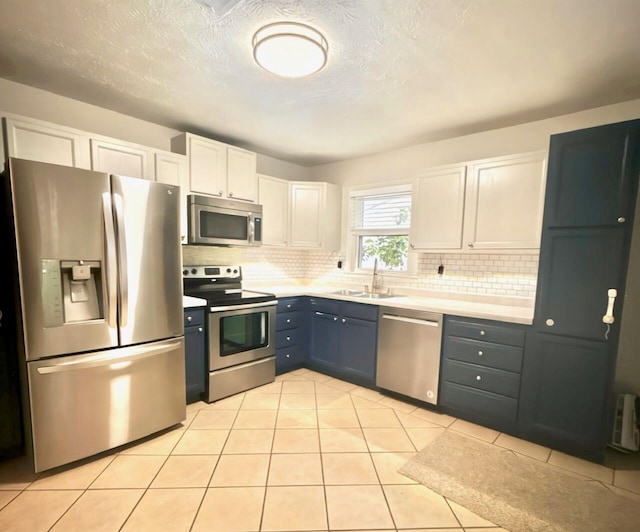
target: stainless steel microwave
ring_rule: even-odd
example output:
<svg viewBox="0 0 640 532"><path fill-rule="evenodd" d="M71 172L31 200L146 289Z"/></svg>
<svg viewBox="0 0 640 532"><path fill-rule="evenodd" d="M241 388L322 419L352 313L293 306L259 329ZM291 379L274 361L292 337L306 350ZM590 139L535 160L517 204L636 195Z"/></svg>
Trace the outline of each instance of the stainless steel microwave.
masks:
<svg viewBox="0 0 640 532"><path fill-rule="evenodd" d="M231 246L260 246L262 242L262 206L257 204L198 195L187 195L188 215L188 244Z"/></svg>

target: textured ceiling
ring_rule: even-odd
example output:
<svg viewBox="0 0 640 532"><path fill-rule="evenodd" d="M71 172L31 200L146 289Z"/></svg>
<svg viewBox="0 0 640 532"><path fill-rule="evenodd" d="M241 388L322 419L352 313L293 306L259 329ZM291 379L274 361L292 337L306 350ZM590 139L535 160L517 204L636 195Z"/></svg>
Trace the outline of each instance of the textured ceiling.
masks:
<svg viewBox="0 0 640 532"><path fill-rule="evenodd" d="M505 126L640 97L640 0L271 0L206 0L219 11L195 0L0 0L0 76L164 125L218 138L301 164L310 165ZM254 65L250 39L260 26L280 19L304 22L321 30L329 41L329 59L325 69L310 78L279 79Z"/></svg>

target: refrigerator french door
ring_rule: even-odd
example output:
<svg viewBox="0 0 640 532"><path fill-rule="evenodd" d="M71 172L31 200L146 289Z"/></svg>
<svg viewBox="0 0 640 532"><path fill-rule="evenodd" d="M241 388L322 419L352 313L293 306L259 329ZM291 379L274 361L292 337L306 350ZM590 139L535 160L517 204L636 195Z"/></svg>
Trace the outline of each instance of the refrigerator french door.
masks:
<svg viewBox="0 0 640 532"><path fill-rule="evenodd" d="M23 359L23 379L28 395L25 399L28 413L27 436L32 445L36 472L49 469L129 442L182 421L186 416L178 187L137 179L11 158L9 165L10 185L15 233L20 315L20 341L18 347Z"/></svg>

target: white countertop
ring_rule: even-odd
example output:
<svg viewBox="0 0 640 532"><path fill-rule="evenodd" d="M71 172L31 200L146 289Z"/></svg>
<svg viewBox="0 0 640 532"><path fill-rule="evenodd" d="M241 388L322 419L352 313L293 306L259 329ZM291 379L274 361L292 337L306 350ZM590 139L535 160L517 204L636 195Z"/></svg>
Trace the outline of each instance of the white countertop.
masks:
<svg viewBox="0 0 640 532"><path fill-rule="evenodd" d="M278 286L262 285L254 289L274 293L277 297L312 296L389 307L427 311L458 316L493 320L528 325L532 324L534 312L533 301L510 302L506 297L507 305L501 302L491 302L492 297L487 297L485 301L478 301L479 296L470 296L466 300L464 295L456 294L452 298L442 297L436 297L413 295L400 296L381 299L371 299L327 293L337 288L322 288L311 286L290 285ZM497 301L502 298L492 298Z"/></svg>
<svg viewBox="0 0 640 532"><path fill-rule="evenodd" d="M208 302L204 299L188 296L183 296L183 308L187 308L206 307Z"/></svg>

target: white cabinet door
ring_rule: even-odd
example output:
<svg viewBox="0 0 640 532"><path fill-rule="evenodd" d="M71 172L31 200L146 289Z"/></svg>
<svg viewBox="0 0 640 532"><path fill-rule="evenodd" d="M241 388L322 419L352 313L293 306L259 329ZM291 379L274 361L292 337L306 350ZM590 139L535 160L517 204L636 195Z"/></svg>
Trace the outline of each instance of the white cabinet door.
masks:
<svg viewBox="0 0 640 532"><path fill-rule="evenodd" d="M190 172L189 187L191 192L216 196L224 197L226 193L227 159L227 146L219 142L195 136L188 135L188 140L189 146L187 151L190 162Z"/></svg>
<svg viewBox="0 0 640 532"><path fill-rule="evenodd" d="M470 178L467 193L467 204L465 216L464 246L471 250L496 249L535 249L540 247L541 228L544 202L547 151L471 163Z"/></svg>
<svg viewBox="0 0 640 532"><path fill-rule="evenodd" d="M462 240L466 176L466 165L458 165L434 170L419 176L414 187L412 198L412 217L410 235L410 248L417 250L434 250L461 249Z"/></svg>
<svg viewBox="0 0 640 532"><path fill-rule="evenodd" d="M43 122L10 118L6 118L7 156L80 168L90 169L89 139L79 131Z"/></svg>
<svg viewBox="0 0 640 532"><path fill-rule="evenodd" d="M187 160L185 156L168 152L156 152L155 157L155 180L159 182L182 187L187 184Z"/></svg>
<svg viewBox="0 0 640 532"><path fill-rule="evenodd" d="M321 183L309 183L297 182L290 185L290 199L291 203L290 218L290 246L304 248L320 248L322 244L322 225L323 221L321 215L324 207L323 188Z"/></svg>
<svg viewBox="0 0 640 532"><path fill-rule="evenodd" d="M341 237L342 195L341 187L325 182L290 182L290 192L289 245L292 247L313 249L336 250L340 249Z"/></svg>
<svg viewBox="0 0 640 532"><path fill-rule="evenodd" d="M111 174L154 180L154 173L151 169L151 155L150 150L145 148L134 145L116 143L95 139L91 139L91 165L93 170L110 173Z"/></svg>
<svg viewBox="0 0 640 532"><path fill-rule="evenodd" d="M242 149L231 147L227 147L227 195L229 198L255 202L257 199L257 193L256 154Z"/></svg>
<svg viewBox="0 0 640 532"><path fill-rule="evenodd" d="M262 239L263 245L270 246L278 246L282 247L288 245L289 209L289 182L285 180L264 175L258 175L258 192L259 190L258 202L263 206L263 216Z"/></svg>
<svg viewBox="0 0 640 532"><path fill-rule="evenodd" d="M156 152L155 157L155 163L156 181L167 184L180 186L180 203L181 243L187 243L188 219L187 205L188 183L188 164L186 156L178 154L166 152Z"/></svg>

